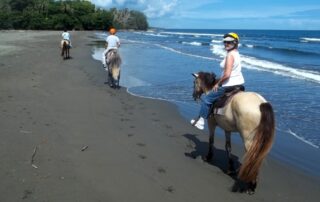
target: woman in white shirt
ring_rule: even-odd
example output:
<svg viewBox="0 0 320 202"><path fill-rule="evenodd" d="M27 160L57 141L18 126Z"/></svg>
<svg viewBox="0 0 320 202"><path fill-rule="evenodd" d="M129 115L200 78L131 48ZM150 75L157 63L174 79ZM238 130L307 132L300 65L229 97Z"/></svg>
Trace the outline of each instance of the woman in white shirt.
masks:
<svg viewBox="0 0 320 202"><path fill-rule="evenodd" d="M226 56L220 64L222 70L221 77L217 83L216 83L211 91L203 97L200 110L199 117L206 119L208 118L210 112L209 111L213 103L224 94L226 89L235 86L244 85L244 79L241 70L241 60L240 55L238 51L239 37L236 33L229 33L224 35L223 40L224 45L227 52ZM204 120L203 119L198 123L193 120L190 122L194 125L197 124L196 127L203 129Z"/></svg>
<svg viewBox="0 0 320 202"><path fill-rule="evenodd" d="M107 56L109 51L113 49L118 49L120 46L120 42L119 38L114 34L116 34L116 30L115 28L111 28L109 31L110 35L106 38L106 48L104 52L103 53L102 58L102 62L105 69L107 67L106 60L107 60L106 56Z"/></svg>

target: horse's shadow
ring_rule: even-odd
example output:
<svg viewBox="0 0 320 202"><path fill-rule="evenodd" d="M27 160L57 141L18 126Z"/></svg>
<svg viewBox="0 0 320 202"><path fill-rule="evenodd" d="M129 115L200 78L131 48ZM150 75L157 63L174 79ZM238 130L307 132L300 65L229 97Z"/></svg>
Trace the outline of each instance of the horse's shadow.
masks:
<svg viewBox="0 0 320 202"><path fill-rule="evenodd" d="M211 161L205 161L209 164L219 168L226 175L230 177L234 180L234 183L231 189L232 192L242 192L243 187L242 183L238 180L236 172L231 174L226 172L227 171L228 163L227 151L221 149L215 148L214 151L214 155ZM186 152L185 155L186 156L193 159L202 158L206 156L209 148L208 142L199 140L196 135L190 134L184 134L183 136L187 139L194 143L194 147L192 147L194 150L190 152ZM233 161L235 170L239 170L241 164L238 157L234 155L231 156L231 157Z"/></svg>

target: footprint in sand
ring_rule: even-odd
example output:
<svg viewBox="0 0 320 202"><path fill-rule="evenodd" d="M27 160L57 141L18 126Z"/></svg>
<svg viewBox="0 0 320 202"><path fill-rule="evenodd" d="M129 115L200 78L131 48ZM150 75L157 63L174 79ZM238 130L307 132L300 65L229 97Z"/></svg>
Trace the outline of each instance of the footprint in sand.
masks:
<svg viewBox="0 0 320 202"><path fill-rule="evenodd" d="M178 136L168 133L166 135L171 138L177 137Z"/></svg>
<svg viewBox="0 0 320 202"><path fill-rule="evenodd" d="M166 191L170 193L174 193L175 191L174 187L173 186L169 186L165 188L165 192Z"/></svg>
<svg viewBox="0 0 320 202"><path fill-rule="evenodd" d="M137 128L134 126L130 126L131 129Z"/></svg>
<svg viewBox="0 0 320 202"><path fill-rule="evenodd" d="M158 173L163 174L167 173L166 172L166 169L162 168L164 167L160 167L157 169Z"/></svg>
<svg viewBox="0 0 320 202"><path fill-rule="evenodd" d="M126 122L131 121L131 119L125 118L121 118L120 121L122 122Z"/></svg>
<svg viewBox="0 0 320 202"><path fill-rule="evenodd" d="M22 199L26 199L31 195L34 193L30 190L24 190L24 192L22 198Z"/></svg>
<svg viewBox="0 0 320 202"><path fill-rule="evenodd" d="M146 156L141 154L137 156L139 157L139 158L143 160L144 160L148 157Z"/></svg>
<svg viewBox="0 0 320 202"><path fill-rule="evenodd" d="M129 137L133 137L135 135L133 134L128 134L127 136Z"/></svg>
<svg viewBox="0 0 320 202"><path fill-rule="evenodd" d="M136 145L140 147L145 147L147 145L143 143L137 143Z"/></svg>

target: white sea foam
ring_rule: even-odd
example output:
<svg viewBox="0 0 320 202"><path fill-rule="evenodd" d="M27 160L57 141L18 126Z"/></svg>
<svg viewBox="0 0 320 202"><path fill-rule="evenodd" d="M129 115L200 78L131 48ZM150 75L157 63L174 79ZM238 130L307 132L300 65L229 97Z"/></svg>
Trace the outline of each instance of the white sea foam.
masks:
<svg viewBox="0 0 320 202"><path fill-rule="evenodd" d="M93 50L93 54L92 55L93 59L100 61L102 61L103 49L104 48L94 48Z"/></svg>
<svg viewBox="0 0 320 202"><path fill-rule="evenodd" d="M213 43L222 44L222 41L213 39L213 40L210 41Z"/></svg>
<svg viewBox="0 0 320 202"><path fill-rule="evenodd" d="M243 66L251 69L260 70L266 71L285 76L287 76L299 79L304 79L319 83L320 83L320 73L315 71L306 70L298 69L287 66L273 62L267 61L268 60L257 59L257 58L244 55L241 55L242 61L244 65ZM225 51L222 45L213 45L212 48L212 52L216 55L222 58L225 57Z"/></svg>
<svg viewBox="0 0 320 202"><path fill-rule="evenodd" d="M226 52L223 45L217 45L213 44L211 49L214 54L222 58L226 56Z"/></svg>
<svg viewBox="0 0 320 202"><path fill-rule="evenodd" d="M268 61L259 59L253 57L242 55L242 60L244 64L244 68L245 67L253 69L268 71L277 74L285 76L293 77L293 78L309 80L315 82L320 83L320 73L318 72L307 70L298 69L290 67L273 62Z"/></svg>
<svg viewBox="0 0 320 202"><path fill-rule="evenodd" d="M310 38L304 37L300 39L304 42L320 42L320 38Z"/></svg>
<svg viewBox="0 0 320 202"><path fill-rule="evenodd" d="M315 148L319 149L319 146L316 145L310 141L309 141L293 132L293 130L292 132L290 128L287 132L288 133L292 135L296 138L305 143Z"/></svg>
<svg viewBox="0 0 320 202"><path fill-rule="evenodd" d="M250 48L254 48L254 45L249 44L245 44L244 46Z"/></svg>
<svg viewBox="0 0 320 202"><path fill-rule="evenodd" d="M152 32L134 32L135 34L139 34L147 36L163 37L170 37L168 35L164 35L159 33L156 34Z"/></svg>
<svg viewBox="0 0 320 202"><path fill-rule="evenodd" d="M217 36L221 37L224 35L220 34L215 34L199 33L193 33L177 32L160 32L160 34L165 34L176 35L191 36L197 37L202 36L217 37Z"/></svg>
<svg viewBox="0 0 320 202"><path fill-rule="evenodd" d="M190 45L197 46L202 46L202 43L200 42L193 41L195 42L182 42L182 44Z"/></svg>

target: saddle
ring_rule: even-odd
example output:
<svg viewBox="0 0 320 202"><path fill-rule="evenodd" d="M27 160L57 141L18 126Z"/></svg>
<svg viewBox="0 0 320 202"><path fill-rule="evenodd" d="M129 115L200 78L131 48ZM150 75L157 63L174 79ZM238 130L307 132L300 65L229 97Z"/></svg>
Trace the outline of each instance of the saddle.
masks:
<svg viewBox="0 0 320 202"><path fill-rule="evenodd" d="M245 87L242 85L238 85L236 86L226 87L225 89L225 93L218 99L213 103L210 109L210 114L224 114L221 112L221 108L222 108L230 101L233 96L242 91L245 91Z"/></svg>

